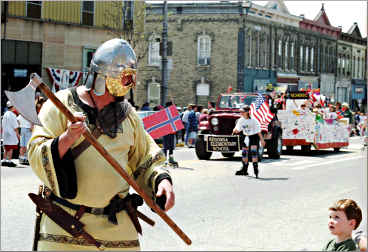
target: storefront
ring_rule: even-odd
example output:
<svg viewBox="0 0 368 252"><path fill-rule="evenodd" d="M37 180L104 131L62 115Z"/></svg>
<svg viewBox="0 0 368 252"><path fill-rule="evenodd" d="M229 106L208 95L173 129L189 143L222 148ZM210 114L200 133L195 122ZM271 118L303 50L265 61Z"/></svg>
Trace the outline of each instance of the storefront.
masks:
<svg viewBox="0 0 368 252"><path fill-rule="evenodd" d="M298 88L301 89L306 89L304 90L311 89L316 89L320 88L319 83L319 77L317 76L299 76Z"/></svg>
<svg viewBox="0 0 368 252"><path fill-rule="evenodd" d="M23 88L28 84L29 80L30 74L36 72L41 76L42 56L42 43L30 42L26 41L8 40L2 40L1 42L2 52L1 56L2 66L1 73L2 71L1 82L1 107L4 108L7 101L4 91L7 90L15 91L19 90Z"/></svg>
<svg viewBox="0 0 368 252"><path fill-rule="evenodd" d="M287 90L292 91L297 91L298 89L298 85L299 77L295 74L286 73L278 72L277 75L276 86L277 86L279 90L284 92ZM283 91L284 89L285 91Z"/></svg>
<svg viewBox="0 0 368 252"><path fill-rule="evenodd" d="M361 110L359 111L365 110L365 106L367 102L366 96L367 92L366 87L366 83L364 80L358 79L352 79L351 85L352 83L351 92L351 99L352 97L351 106L353 111L354 111Z"/></svg>
<svg viewBox="0 0 368 252"><path fill-rule="evenodd" d="M268 84L272 83L273 85L276 81L276 75L275 71L269 70L247 68L244 69L244 84L243 91L246 92L250 92L265 91L266 88Z"/></svg>

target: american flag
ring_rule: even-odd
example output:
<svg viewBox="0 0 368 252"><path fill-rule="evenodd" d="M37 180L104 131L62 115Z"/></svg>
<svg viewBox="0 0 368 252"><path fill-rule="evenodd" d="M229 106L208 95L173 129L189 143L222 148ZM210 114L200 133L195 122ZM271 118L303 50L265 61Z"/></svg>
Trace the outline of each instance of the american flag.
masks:
<svg viewBox="0 0 368 252"><path fill-rule="evenodd" d="M251 104L250 109L250 116L255 119L259 122L261 126L261 130L269 132L268 131L268 125L271 121L274 116L273 112L272 114L269 108L269 104L267 103L262 95L258 93L256 100Z"/></svg>

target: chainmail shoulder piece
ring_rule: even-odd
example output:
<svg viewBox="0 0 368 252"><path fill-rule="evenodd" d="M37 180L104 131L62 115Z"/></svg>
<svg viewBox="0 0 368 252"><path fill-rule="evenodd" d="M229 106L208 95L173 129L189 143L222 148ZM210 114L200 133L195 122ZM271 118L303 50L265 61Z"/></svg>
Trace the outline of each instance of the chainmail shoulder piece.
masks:
<svg viewBox="0 0 368 252"><path fill-rule="evenodd" d="M101 110L99 111L95 108L89 106L81 101L76 91L76 88L71 88L71 92L73 96L74 102L82 109L84 114L87 116L87 120L88 124L91 124L98 128L105 134L112 138L115 138L117 133L123 133L122 123L126 118L131 111L132 107L130 103L125 99L113 102L109 104Z"/></svg>

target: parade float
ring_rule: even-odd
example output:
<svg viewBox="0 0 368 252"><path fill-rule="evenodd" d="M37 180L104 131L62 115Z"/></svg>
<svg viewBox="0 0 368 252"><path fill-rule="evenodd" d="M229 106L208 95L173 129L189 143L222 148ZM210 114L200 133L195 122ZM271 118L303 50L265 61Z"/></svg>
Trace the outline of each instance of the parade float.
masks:
<svg viewBox="0 0 368 252"><path fill-rule="evenodd" d="M319 90L313 90L311 91L303 91L286 93L284 101L284 109L278 111L278 118L281 122L283 133L283 138L282 140L283 146L286 146L287 151L292 151L295 146L301 146L301 150L305 152L310 151L312 146L316 150L333 148L335 152L338 151L343 147L347 147L349 144L349 119L338 115L334 120L328 117L329 113L330 113L324 96L319 93ZM301 104L306 104L306 110L301 109ZM321 108L315 108L315 104L321 104Z"/></svg>

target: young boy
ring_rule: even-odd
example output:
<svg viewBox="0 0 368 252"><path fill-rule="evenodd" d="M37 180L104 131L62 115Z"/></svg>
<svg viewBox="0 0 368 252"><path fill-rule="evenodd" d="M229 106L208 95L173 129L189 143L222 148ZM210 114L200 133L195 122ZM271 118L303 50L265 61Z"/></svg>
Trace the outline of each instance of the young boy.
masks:
<svg viewBox="0 0 368 252"><path fill-rule="evenodd" d="M359 225L362 219L362 213L360 207L356 203L356 202L350 199L344 199L337 201L334 205L329 208L329 218L328 227L331 233L336 236L336 239L331 239L323 249L323 251L353 251L357 250L356 246L352 238L352 231L356 229Z"/></svg>

